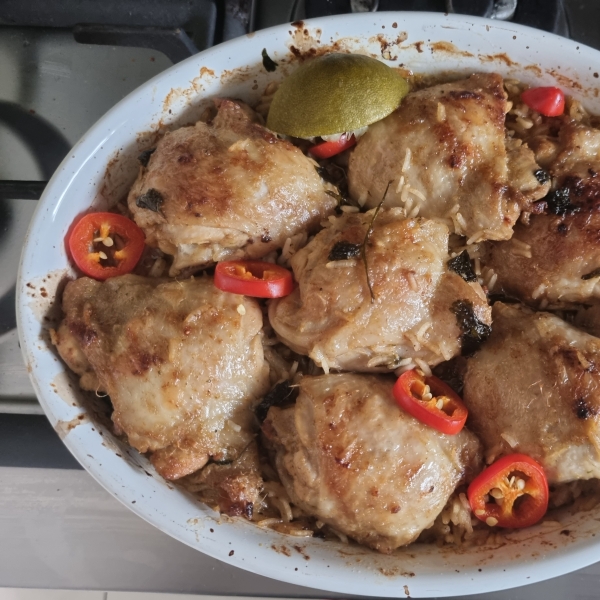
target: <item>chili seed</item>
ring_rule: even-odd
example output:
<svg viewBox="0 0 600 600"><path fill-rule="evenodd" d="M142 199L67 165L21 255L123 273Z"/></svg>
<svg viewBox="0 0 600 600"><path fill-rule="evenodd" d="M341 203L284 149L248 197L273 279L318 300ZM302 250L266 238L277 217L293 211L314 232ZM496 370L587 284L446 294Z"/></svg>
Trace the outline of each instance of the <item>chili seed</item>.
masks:
<svg viewBox="0 0 600 600"><path fill-rule="evenodd" d="M237 312L242 316L246 314L246 310L244 306L244 305L241 304L237 306Z"/></svg>
<svg viewBox="0 0 600 600"><path fill-rule="evenodd" d="M516 483L516 487L518 490L522 490L525 488L526 482L522 479L517 479Z"/></svg>
<svg viewBox="0 0 600 600"><path fill-rule="evenodd" d="M481 509L478 509L474 511L476 516L483 516L485 514L485 510Z"/></svg>
<svg viewBox="0 0 600 600"><path fill-rule="evenodd" d="M443 408L444 404L443 399L440 398L436 403L436 409L437 407L440 411Z"/></svg>
<svg viewBox="0 0 600 600"><path fill-rule="evenodd" d="M497 488L494 488L489 492L492 497L496 499L499 499L504 497L504 495L501 489Z"/></svg>
<svg viewBox="0 0 600 600"><path fill-rule="evenodd" d="M488 517L485 522L488 526L493 527L497 525L498 524L498 520L496 518L492 517Z"/></svg>
<svg viewBox="0 0 600 600"><path fill-rule="evenodd" d="M103 242L104 240L104 238L102 237L98 237L93 240L94 244L95 243Z"/></svg>
<svg viewBox="0 0 600 600"><path fill-rule="evenodd" d="M113 238L107 237L102 240L103 245L104 245L107 247L112 247L114 244Z"/></svg>
<svg viewBox="0 0 600 600"><path fill-rule="evenodd" d="M107 256L104 252L100 251L99 254L100 259L108 260L106 259L108 258Z"/></svg>

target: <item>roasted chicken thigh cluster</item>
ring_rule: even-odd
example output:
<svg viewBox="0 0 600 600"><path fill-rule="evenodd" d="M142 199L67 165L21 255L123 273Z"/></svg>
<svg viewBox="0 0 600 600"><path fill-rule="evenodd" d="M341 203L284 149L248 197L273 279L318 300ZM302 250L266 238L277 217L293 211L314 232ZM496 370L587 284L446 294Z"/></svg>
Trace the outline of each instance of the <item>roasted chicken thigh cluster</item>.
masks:
<svg viewBox="0 0 600 600"><path fill-rule="evenodd" d="M476 74L465 80L430 87L408 95L398 110L369 128L350 158L349 175L350 193L370 207L377 205L384 192L387 182L394 181L387 206L404 206L410 198L411 206L417 203L423 217L451 218L454 232L479 241L486 239L502 240L511 238L512 229L522 210L527 210L532 202L544 196L549 189L547 184L541 184L534 175L537 166L531 150L514 142L506 143L505 119L507 100L502 78L496 74Z"/></svg>
<svg viewBox="0 0 600 600"><path fill-rule="evenodd" d="M386 554L417 539L460 494L464 505L466 486L490 461L516 452L538 460L552 485L600 476L600 258L600 131L571 116L538 120L521 136L506 129L506 113L512 109L499 74L480 74L409 93L397 110L372 126L338 162L315 162L294 143L264 128L258 115L239 100L221 99L214 119L169 132L145 156L126 205L150 247L160 249L170 263L169 279L129 274L99 282L83 277L67 284L62 300L64 318L52 336L61 357L79 377L82 389L109 394L115 430L149 458L163 477L180 481L225 513L257 520L278 487L279 524L300 518L305 529L326 527ZM465 428L453 436L435 429L395 400L394 376L417 367L422 377L442 363L461 375L469 416ZM292 293L265 301L224 290L210 268L223 260L264 258L263 272L290 265L295 281ZM247 281L256 275L239 265L232 271ZM330 168L348 175L333 186ZM422 386L420 400L432 401L432 389ZM570 309L568 313L533 312L539 309Z"/></svg>
<svg viewBox="0 0 600 600"><path fill-rule="evenodd" d="M287 238L300 232L314 230L323 217L333 212L337 201L325 192L334 188L320 178L313 162L291 143L280 139L257 122L257 115L241 102L220 100L217 114L210 124L202 122L167 133L147 160L129 194L128 206L136 222L145 231L147 243L174 257L170 272L172 277L230 258L260 258L283 246Z"/></svg>
<svg viewBox="0 0 600 600"><path fill-rule="evenodd" d="M490 244L487 264L498 276L498 285L506 293L534 306L544 301L555 306L561 304L594 302L600 299L600 227L600 130L566 121L555 138L544 135L535 136L530 140L539 163L548 169L548 177L555 178L555 188L540 204L545 213L532 215L528 224L517 223L512 240L503 243Z"/></svg>
<svg viewBox="0 0 600 600"><path fill-rule="evenodd" d="M237 458L253 439L252 408L269 387L269 368L264 359L261 336L263 321L260 307L254 299L220 292L208 277L178 281L124 275L101 283L88 278L80 278L68 284L63 295L64 319L54 335L58 350L72 370L81 375L83 388L109 394L114 410L112 419L118 432L124 433L132 446L141 452L150 452L152 461L158 472L168 479L176 479L202 468L209 460L224 461Z"/></svg>
<svg viewBox="0 0 600 600"><path fill-rule="evenodd" d="M453 308L459 302L469 306L475 319L487 325L491 322L490 311L485 294L478 282L468 283L448 268L448 228L440 222L422 218L407 219L402 209L383 210L374 221L365 251L366 265L358 254L374 216L373 212L344 214L331 222L291 259L291 263L298 286L291 295L271 303L269 313L271 325L284 343L300 354L307 354L321 367L354 371L390 371L406 358L419 358L433 366L460 353L463 331ZM336 251L344 248L354 252L353 258L337 260Z"/></svg>
<svg viewBox="0 0 600 600"><path fill-rule="evenodd" d="M360 542L385 553L415 540L423 529L430 527L459 482L478 471L481 463L480 444L473 434L464 430L454 437L441 434L398 409L392 395L393 379L359 374L331 374L318 377L303 377L299 384L300 392L295 406L283 409L272 408L263 428L275 449L277 470L294 504Z"/></svg>
<svg viewBox="0 0 600 600"><path fill-rule="evenodd" d="M533 313L530 309L499 303L494 304L492 335L479 352L469 360L464 380L464 400L470 411L470 426L483 442L490 461L499 455L514 452L527 454L543 465L550 483L558 483L600 476L600 340L568 324L558 317L546 312Z"/></svg>

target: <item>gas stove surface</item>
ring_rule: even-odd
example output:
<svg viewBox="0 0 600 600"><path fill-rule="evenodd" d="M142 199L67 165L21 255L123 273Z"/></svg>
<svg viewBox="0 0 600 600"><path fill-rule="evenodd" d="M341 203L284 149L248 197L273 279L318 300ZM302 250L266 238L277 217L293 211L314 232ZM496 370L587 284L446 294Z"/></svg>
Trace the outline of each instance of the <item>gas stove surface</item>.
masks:
<svg viewBox="0 0 600 600"><path fill-rule="evenodd" d="M149 9L142 13L136 1L97 3L109 7L102 11L92 3L49 2L34 10L13 0L6 0L0 8L0 147L0 319L0 412L31 414L41 413L23 363L16 333L14 293L19 257L27 228L43 186L71 147L97 119L128 93L155 75L196 50L250 31L306 17L376 8L380 10L403 9L446 10L449 6L460 12L488 15L490 10L512 10L514 20L554 31L600 49L600 31L596 26L600 13L600 4L593 0L536 0L271 0L213 2L208 0L170 3L167 17L161 0L147 0L141 3ZM71 10L83 6L92 7L92 14L81 15ZM113 26L116 12L122 11L121 26Z"/></svg>

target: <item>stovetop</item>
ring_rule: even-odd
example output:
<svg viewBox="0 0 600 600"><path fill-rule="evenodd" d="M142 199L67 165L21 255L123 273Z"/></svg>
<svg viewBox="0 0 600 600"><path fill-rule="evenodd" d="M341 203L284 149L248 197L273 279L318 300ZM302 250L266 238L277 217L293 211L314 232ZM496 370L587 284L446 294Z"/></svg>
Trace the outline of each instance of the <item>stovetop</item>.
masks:
<svg viewBox="0 0 600 600"><path fill-rule="evenodd" d="M191 0L117 0L101 2L72 0L37 2L3 0L0 10L0 139L0 413L42 414L21 357L15 326L14 293L19 256L28 225L44 185L70 148L98 118L133 89L178 61L213 44L251 31L301 18L361 10L447 10L484 16L494 15L559 33L600 49L600 30L596 27L600 14L600 3L595 0Z"/></svg>

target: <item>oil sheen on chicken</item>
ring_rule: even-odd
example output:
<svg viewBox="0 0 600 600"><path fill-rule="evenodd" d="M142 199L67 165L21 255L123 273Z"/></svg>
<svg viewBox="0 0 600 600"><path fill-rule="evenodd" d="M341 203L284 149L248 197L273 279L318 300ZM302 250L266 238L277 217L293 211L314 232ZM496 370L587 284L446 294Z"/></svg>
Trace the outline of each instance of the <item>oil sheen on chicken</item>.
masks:
<svg viewBox="0 0 600 600"><path fill-rule="evenodd" d="M476 355L469 360L464 380L464 401L469 410L469 426L479 437L486 449L486 460L493 460L497 455L516 452L527 454L541 463L551 484L600 477L600 344L600 340L568 324L555 315L542 312L535 313L519 306L496 303L493 309L493 330L490 338Z"/></svg>
<svg viewBox="0 0 600 600"><path fill-rule="evenodd" d="M339 374L302 378L299 383L300 392L295 406L283 409L271 407L262 430L274 446L276 467L282 482L293 503L320 520L361 543L385 553L414 541L423 530L431 526L458 484L480 468L480 445L476 437L465 428L455 436L444 435L418 421L399 408L392 396L393 379L386 376Z"/></svg>
<svg viewBox="0 0 600 600"><path fill-rule="evenodd" d="M600 246L599 241L600 221L600 131L583 125L567 123L560 127L557 138L546 137L530 140L541 162L556 182L556 187L540 205L547 213L532 215L528 224L518 223L511 241L490 244L489 258L484 262L498 274L498 287L508 294L534 306L544 301L553 305L559 304L598 301L600 296Z"/></svg>
<svg viewBox="0 0 600 600"><path fill-rule="evenodd" d="M128 197L128 205L136 222L145 231L147 243L175 257L170 273L173 277L184 271L188 272L220 260L242 258L257 259L284 245L287 238L315 227L322 218L333 211L337 201L325 192L334 188L322 180L315 169L316 164L290 142L282 140L256 122L256 115L244 104L230 100L221 100L217 115L210 124L202 122L167 133L159 142L146 167L142 167L139 176Z"/></svg>
<svg viewBox="0 0 600 600"><path fill-rule="evenodd" d="M517 140L505 140L505 114L508 108L501 75L493 74L476 74L465 80L434 86L409 94L394 113L373 125L359 141L350 158L349 169L349 189L352 196L370 207L375 206L382 198L387 182L394 181L386 200L388 206L420 205L420 215L427 217L449 218L453 231L478 241L485 239L509 239L520 212L547 192L549 184L541 184L533 174L538 168L531 150Z"/></svg>
<svg viewBox="0 0 600 600"><path fill-rule="evenodd" d="M218 291L208 277L180 281L151 279L125 274L102 283L83 277L66 285L63 297L64 318L53 338L61 356L74 371L83 376L81 383L85 388L108 393L114 408L112 418L117 431L126 434L130 444L141 452L151 452L151 460L159 473L168 479L176 479L202 468L209 459L220 462L236 459L254 438L252 408L268 387L268 367L264 360L261 340L262 312L254 299Z"/></svg>
<svg viewBox="0 0 600 600"><path fill-rule="evenodd" d="M317 364L325 368L360 371L385 371L397 367L402 360L418 358L433 366L460 353L463 332L451 307L462 300L481 322L487 324L491 323L491 313L485 295L477 282L468 283L448 268L448 230L444 224L423 218L405 219L401 208L381 211L375 219L366 252L367 268L359 253L374 214L346 213L332 222L290 260L298 286L289 296L272 302L269 308L270 321L279 338L296 352L310 356ZM336 250L344 247L353 252L354 258L346 260L331 260ZM372 299L367 280L367 269L373 294Z"/></svg>

